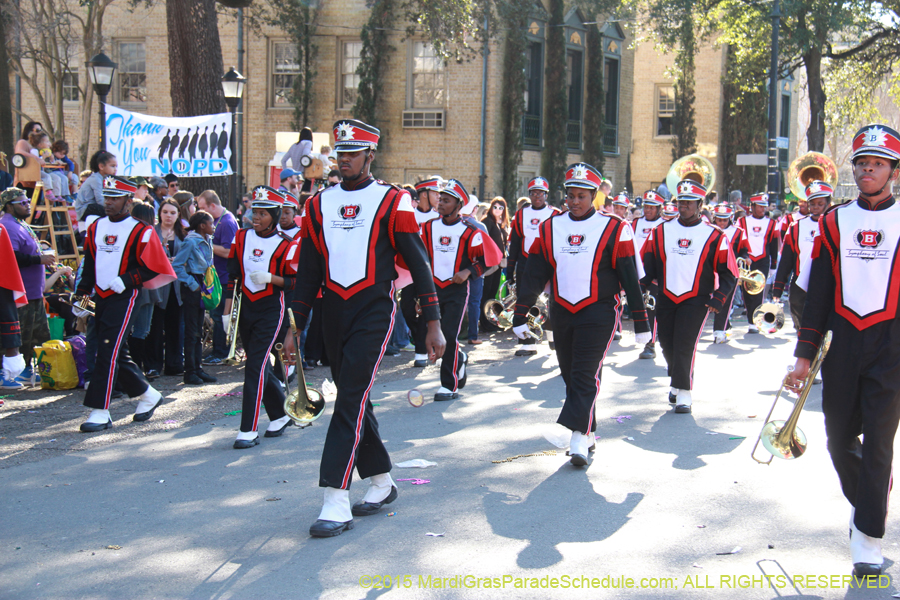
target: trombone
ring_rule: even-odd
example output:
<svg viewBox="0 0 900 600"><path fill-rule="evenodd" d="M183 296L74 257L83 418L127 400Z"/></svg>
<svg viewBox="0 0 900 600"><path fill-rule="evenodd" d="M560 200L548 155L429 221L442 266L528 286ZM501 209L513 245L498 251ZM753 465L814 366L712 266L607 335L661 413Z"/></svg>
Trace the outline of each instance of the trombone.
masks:
<svg viewBox="0 0 900 600"><path fill-rule="evenodd" d="M798 458L804 454L807 448L807 437L797 425L802 410L805 404L814 380L829 349L832 338L832 332L828 331L822 341L803 384L797 401L791 413L786 421L769 420L784 389L787 377L783 379L759 436L751 452L751 457L761 464L770 464L775 456L788 460ZM771 455L767 462L756 458L755 454L760 442Z"/></svg>
<svg viewBox="0 0 900 600"><path fill-rule="evenodd" d="M502 330L508 330L512 325L516 300L515 286L512 283L509 287L509 293L501 300L491 299L485 304L484 313L487 320L492 324Z"/></svg>
<svg viewBox="0 0 900 600"><path fill-rule="evenodd" d="M308 424L316 420L324 413L325 405L325 399L321 392L307 386L303 369L298 360L300 351L298 333L292 310L288 308L288 313L291 331L289 335L294 336L296 357L293 362L297 376L297 390L291 391L288 382L287 366L288 362L284 355L282 343L277 344L275 349L280 352L286 390L287 392L284 404L285 413L298 425Z"/></svg>
<svg viewBox="0 0 900 600"><path fill-rule="evenodd" d="M748 262L743 258L737 258L737 263L739 271L739 276L737 284L743 287L746 292L752 295L758 295L765 289L766 283L766 276L759 270L750 271Z"/></svg>
<svg viewBox="0 0 900 600"><path fill-rule="evenodd" d="M234 284L234 292L232 302L232 307L228 331L226 331L226 339L229 340L229 352L227 356L222 363L229 366L237 366L241 362L240 358L236 356L236 347L238 332L238 321L240 314L241 302L242 298L241 283L237 280Z"/></svg>

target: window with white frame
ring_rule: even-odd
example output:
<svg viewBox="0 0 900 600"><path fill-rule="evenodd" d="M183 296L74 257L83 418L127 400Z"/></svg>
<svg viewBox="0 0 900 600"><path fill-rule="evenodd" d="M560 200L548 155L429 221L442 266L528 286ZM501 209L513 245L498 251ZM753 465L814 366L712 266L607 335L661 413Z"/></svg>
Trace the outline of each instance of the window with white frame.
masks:
<svg viewBox="0 0 900 600"><path fill-rule="evenodd" d="M79 81L79 77L77 72L68 72L63 75L62 86L62 93L63 101L67 103L76 103L80 100Z"/></svg>
<svg viewBox="0 0 900 600"><path fill-rule="evenodd" d="M362 42L357 40L341 42L340 76L338 104L341 109L351 109L355 104L357 99L360 77L356 72L361 59Z"/></svg>
<svg viewBox="0 0 900 600"><path fill-rule="evenodd" d="M117 46L118 67L117 71L118 81L116 100L122 105L135 106L145 106L147 101L146 47L144 41L120 41Z"/></svg>
<svg viewBox="0 0 900 600"><path fill-rule="evenodd" d="M293 88L295 80L299 75L300 71L296 43L288 41L276 41L272 43L271 86L270 106L278 108L287 108L292 106L293 98Z"/></svg>
<svg viewBox="0 0 900 600"><path fill-rule="evenodd" d="M673 135L673 123L675 111L675 91L674 86L668 85L661 85L656 88L657 92L656 96L657 102L657 124L655 136L661 137Z"/></svg>
<svg viewBox="0 0 900 600"><path fill-rule="evenodd" d="M443 108L445 104L446 88L446 78L445 67L443 59L435 53L433 45L429 42L413 42L411 47L410 76L411 86L409 96L409 108Z"/></svg>

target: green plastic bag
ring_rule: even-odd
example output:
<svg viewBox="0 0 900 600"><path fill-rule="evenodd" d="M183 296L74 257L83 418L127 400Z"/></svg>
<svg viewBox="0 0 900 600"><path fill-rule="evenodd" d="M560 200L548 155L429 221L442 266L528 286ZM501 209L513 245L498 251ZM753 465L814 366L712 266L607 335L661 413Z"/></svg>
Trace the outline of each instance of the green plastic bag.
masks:
<svg viewBox="0 0 900 600"><path fill-rule="evenodd" d="M205 310L213 310L218 307L222 296L222 287L214 267L208 267L204 276L204 283L201 293Z"/></svg>

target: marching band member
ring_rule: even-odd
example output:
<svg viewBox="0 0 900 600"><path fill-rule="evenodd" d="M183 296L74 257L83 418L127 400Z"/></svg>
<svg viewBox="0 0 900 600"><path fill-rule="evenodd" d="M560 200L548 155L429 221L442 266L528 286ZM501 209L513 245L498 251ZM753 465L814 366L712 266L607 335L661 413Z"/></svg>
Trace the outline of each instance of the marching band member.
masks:
<svg viewBox="0 0 900 600"><path fill-rule="evenodd" d="M726 238L731 247L732 253L736 258L748 259L750 249L744 231L735 225L733 221L733 209L727 204L723 202L715 207L713 214L715 225L724 232ZM728 342L727 332L731 327L730 318L734 297L737 287L736 285L724 303L725 309L716 313L714 319L714 344L723 344Z"/></svg>
<svg viewBox="0 0 900 600"><path fill-rule="evenodd" d="M626 214L630 205L630 199L625 191L618 194L612 201L612 214L622 219L626 219Z"/></svg>
<svg viewBox="0 0 900 600"><path fill-rule="evenodd" d="M679 212L678 208L676 204L671 202L667 202L663 207L662 214L663 221L666 222L674 220L675 218L679 216Z"/></svg>
<svg viewBox="0 0 900 600"><path fill-rule="evenodd" d="M380 437L370 395L376 372L389 340L394 316L393 281L397 276L394 259L399 254L412 277L427 328L426 345L431 361L444 353L445 342L440 329L438 299L409 194L404 190L375 180L369 173L381 131L358 120L341 120L333 126L342 184L323 190L308 201L300 256L303 264L293 303L301 328L308 315L309 305L324 281L323 306L326 350L338 392L322 455L319 485L325 489L323 510L309 531L313 537L331 537L353 528L352 516L369 516L397 498L397 489L388 473L393 465ZM351 508L348 494L355 466L361 478L370 478L370 486L363 499Z"/></svg>
<svg viewBox="0 0 900 600"><path fill-rule="evenodd" d="M427 330L425 323L416 306L416 287L411 283L401 289L400 300L400 309L412 335L415 351L413 367L424 368L428 362L428 356L425 341ZM440 177L434 177L421 181L415 185L418 200L414 204L414 212L416 221L420 228L427 222L440 217L440 215L436 210L443 182Z"/></svg>
<svg viewBox="0 0 900 600"><path fill-rule="evenodd" d="M573 466L587 465L596 425L595 410L604 358L611 344L621 311L619 294L623 287L632 310L637 342L645 345L651 337L639 285L632 228L622 218L597 212L592 205L601 181L599 172L587 163L576 163L567 168L565 179L567 212L546 220L530 251L526 268L519 284L513 331L521 339L529 336L528 313L548 280L552 283L551 317L556 325L556 350L562 375L566 385L566 399L557 422L572 431L569 452Z"/></svg>
<svg viewBox="0 0 900 600"><path fill-rule="evenodd" d="M295 219L300 213L300 206L299 201L293 193L284 191L284 203L281 209L281 215L279 219L277 229L295 241L300 239L301 229Z"/></svg>
<svg viewBox="0 0 900 600"><path fill-rule="evenodd" d="M509 238L510 242L508 261L508 274L512 276L513 283L518 282L518 276L524 272L529 251L535 239L540 235L539 230L541 223L560 211L547 203L549 183L545 178L538 176L531 180L528 185L528 192L531 202L531 206L525 206L518 210L513 220L511 231ZM519 349L515 352L515 356L530 356L538 354L535 339L521 340ZM552 331L545 327L549 343L553 343Z"/></svg>
<svg viewBox="0 0 900 600"><path fill-rule="evenodd" d="M481 276L487 268L500 264L500 251L490 238L468 221L461 220L460 211L469 201L469 196L463 185L459 181L451 179L444 184L436 209L442 218L426 222L422 227L422 238L432 266L434 282L440 306L442 331L447 343L443 355L440 374L441 386L434 398L435 402L458 399L458 390L465 386L468 355L459 349L458 337L468 302L470 277Z"/></svg>
<svg viewBox="0 0 900 600"><path fill-rule="evenodd" d="M832 200L833 189L828 183L821 181L813 181L806 188L807 199L801 202L807 206L807 215L794 220L785 237L780 261L776 273L772 294L775 301L780 301L784 289L793 274L794 278L791 284L789 298L790 310L795 329L799 331L802 320L803 309L806 299L806 291L797 284L802 269L807 265L812 253L815 239L818 235L820 218L828 208Z"/></svg>
<svg viewBox="0 0 900 600"><path fill-rule="evenodd" d="M707 191L705 187L692 180L683 180L675 187L679 217L655 228L643 248L642 255L646 276L642 281L646 284L656 278L660 290L656 307L659 338L671 380L669 402L675 404L675 413L691 413L694 360L697 345L710 310L717 313L725 310L725 302L736 283L737 267L726 237L722 231L700 219L699 206Z"/></svg>
<svg viewBox="0 0 900 600"><path fill-rule="evenodd" d="M746 234L750 250L749 254L750 270L759 270L768 278L769 270L777 267L779 238L777 224L774 219L770 218L767 214L769 204L768 194L760 193L750 197L751 213L739 219L738 225ZM753 295L742 290L749 325L748 334L759 334L759 329L753 322L753 313L762 303L765 292Z"/></svg>
<svg viewBox="0 0 900 600"><path fill-rule="evenodd" d="M845 495L851 505L850 552L857 577L880 575L883 563L882 548L892 476L893 446L900 416L900 323L897 298L900 293L900 276L896 267L900 242L900 211L891 190L900 175L900 133L885 125L870 125L860 130L853 139L851 160L854 178L860 193L857 200L831 209L819 219L819 233L813 246L808 289L795 351L796 364L785 380L788 387L797 392L803 386L826 329L833 331L833 339L822 366L822 401L828 449Z"/></svg>
<svg viewBox="0 0 900 600"><path fill-rule="evenodd" d="M84 405L92 409L88 419L80 425L81 432L94 432L112 428L109 406L113 391L117 386L131 397L139 400L132 420L139 422L149 420L162 401L162 395L149 384L142 371L131 360L124 344L131 322L140 288L154 289L175 281L176 276L157 235L151 227L131 217L126 208L137 188L128 180L108 175L103 180L104 209L107 216L92 222L86 233L81 275L75 294L82 296L94 295L95 307L94 324L99 342L93 378L85 393Z"/></svg>
<svg viewBox="0 0 900 600"><path fill-rule="evenodd" d="M635 255L640 258L643 245L654 229L665 221L661 217L661 211L663 199L657 192L650 190L642 196L643 216L632 221L634 235ZM647 314L651 335L651 339L639 355L639 359L656 359L656 311L647 309ZM658 297L658 288L656 282L650 282L641 288L647 290L654 298Z"/></svg>
<svg viewBox="0 0 900 600"><path fill-rule="evenodd" d="M242 396L242 406L240 430L233 445L234 449L247 449L259 444L257 429L262 403L270 422L263 437L280 437L293 422L284 412L284 389L276 377L268 358L279 340L286 317L286 301L294 287L298 262L297 247L292 238L277 229L285 197L283 193L266 186L259 186L253 190L251 206L253 217L253 228L239 230L231 247L228 260L229 282L223 319L227 330L230 323L234 285L240 285L242 297L238 323L232 324L239 332L247 358Z"/></svg>

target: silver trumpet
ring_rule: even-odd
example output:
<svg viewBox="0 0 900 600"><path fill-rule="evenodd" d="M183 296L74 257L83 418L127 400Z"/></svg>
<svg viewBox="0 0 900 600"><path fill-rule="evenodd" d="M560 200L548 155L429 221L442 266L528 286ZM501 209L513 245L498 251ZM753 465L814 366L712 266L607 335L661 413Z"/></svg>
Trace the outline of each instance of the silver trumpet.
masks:
<svg viewBox="0 0 900 600"><path fill-rule="evenodd" d="M643 292L643 300L645 305L645 309L649 311L655 310L656 306L656 300L654 296L650 293L648 289Z"/></svg>

